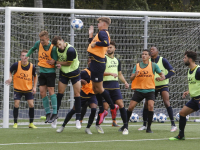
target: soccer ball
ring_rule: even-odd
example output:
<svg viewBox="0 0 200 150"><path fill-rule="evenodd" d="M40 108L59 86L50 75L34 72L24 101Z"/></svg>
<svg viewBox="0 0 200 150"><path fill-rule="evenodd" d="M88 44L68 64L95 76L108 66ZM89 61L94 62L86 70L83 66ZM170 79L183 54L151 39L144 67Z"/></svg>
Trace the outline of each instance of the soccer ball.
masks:
<svg viewBox="0 0 200 150"><path fill-rule="evenodd" d="M81 30L83 27L83 22L79 19L74 19L71 23L71 25L72 29L77 30Z"/></svg>
<svg viewBox="0 0 200 150"><path fill-rule="evenodd" d="M157 119L157 115L154 113L152 121L154 121L154 123Z"/></svg>
<svg viewBox="0 0 200 150"><path fill-rule="evenodd" d="M133 112L130 118L130 122L138 122L139 121L139 117L138 114L134 113Z"/></svg>
<svg viewBox="0 0 200 150"><path fill-rule="evenodd" d="M161 123L164 123L165 122L167 118L165 114L161 113L160 113L158 114L157 115L157 121Z"/></svg>
<svg viewBox="0 0 200 150"><path fill-rule="evenodd" d="M179 121L180 117L179 113L177 113L175 117L176 121ZM186 116L186 121L190 120L189 119L189 115Z"/></svg>

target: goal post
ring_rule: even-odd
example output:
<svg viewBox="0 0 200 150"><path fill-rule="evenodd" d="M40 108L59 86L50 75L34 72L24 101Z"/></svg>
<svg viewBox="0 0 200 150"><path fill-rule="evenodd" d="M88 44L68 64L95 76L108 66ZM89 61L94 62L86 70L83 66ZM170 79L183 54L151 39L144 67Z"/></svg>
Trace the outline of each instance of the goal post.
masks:
<svg viewBox="0 0 200 150"><path fill-rule="evenodd" d="M37 26L34 26L33 15L15 16L16 21L12 19L12 13L42 13L51 14L46 21L47 23L49 20L48 26L54 26L48 30L52 31L52 36L60 33L64 30L58 30L57 26L61 26L67 30L69 30L70 26L70 22L65 20L59 21L60 18L67 14L69 15L72 14L80 15L80 18L85 20L84 24L86 23L88 28L89 24L87 23L94 23L94 19L90 19L93 17L81 17L81 15L89 15L95 17L98 15L100 16L104 15L113 18L113 26L111 23L111 32L110 33L112 38L121 44L118 49L120 51L118 55L124 64L122 67L126 78L130 75L130 71L127 69L132 69L133 65L140 59L137 58L141 55L140 52L141 50L148 47L148 45L154 44L156 43L162 49L162 43L169 52L161 51L167 56L171 54L170 49L167 45L177 39L177 44L182 44L188 41L181 32L188 32L184 28L188 26L188 29L193 29L194 33L186 33L188 37L192 37L197 31L192 28L198 28L198 25L190 23L187 24L183 23L183 30L182 27L179 33L178 28L179 22L182 18L173 18L176 17L182 17L183 21L195 20L192 18L200 17L200 13L172 12L164 12L142 11L131 11L109 10L98 10L76 9L64 9L42 8L34 8L12 7L5 7L5 29L4 72L4 93L3 98L3 128L9 128L9 93L10 91L9 86L5 85L5 80L9 77L9 73L11 53L11 37L11 31L14 30L16 35L18 30L22 33L29 32L25 29L27 24L21 19L27 19L27 23L31 21L33 25L29 28L32 29ZM84 35L88 35L88 30L85 29L79 32L75 32L76 36L74 37L70 36L73 41L76 37L75 45L79 47L79 55L81 60L86 60L86 49L87 37ZM127 102L125 105L127 108L128 100L130 100L131 91L126 92L122 90L123 95ZM169 37L171 39L164 39L167 41L161 42L158 34ZM13 38L18 42L22 37L22 40L26 40L26 37L15 35ZM160 28L157 20L161 20L163 29L163 31L156 32ZM180 59L180 52L171 59ZM187 48L196 48L198 44L193 44ZM169 30L173 30L177 29L174 33L166 34ZM175 20L177 27L171 26L173 20ZM178 82L182 82L182 78L180 81L174 80L172 86ZM29 47L34 41L28 46L19 46L19 49L23 47ZM171 17L168 22L164 22L168 19L163 17ZM80 68L83 69L85 64L80 64ZM175 96L177 100L177 95L181 92L175 92ZM176 37L176 34L180 35L181 40ZM70 33L66 32L60 36L63 36ZM55 27L58 32L53 32ZM154 15L160 18L153 18ZM18 21L16 17L21 17ZM35 30L30 33L35 34ZM13 20L13 29L11 26ZM124 49L128 49L125 53ZM163 24L167 23L166 27ZM196 37L191 39L196 40ZM156 35L149 35L154 33ZM199 21L197 18L195 21ZM30 39L34 38L30 36ZM176 90L176 87L172 88ZM136 16L141 16L137 18ZM12 59L13 61L17 59ZM189 17L193 19L189 19ZM125 27L123 27L125 23ZM113 32L117 31L117 33ZM182 51L186 49L180 50ZM180 83L180 87L182 88ZM136 54L133 56L131 55Z"/></svg>

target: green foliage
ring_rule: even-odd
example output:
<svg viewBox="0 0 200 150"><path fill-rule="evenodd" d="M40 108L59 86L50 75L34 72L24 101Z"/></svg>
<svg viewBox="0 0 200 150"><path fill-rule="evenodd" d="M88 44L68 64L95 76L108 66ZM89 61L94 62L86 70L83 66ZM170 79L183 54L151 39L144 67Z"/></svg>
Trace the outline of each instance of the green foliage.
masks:
<svg viewBox="0 0 200 150"><path fill-rule="evenodd" d="M3 7L13 6L14 7L23 7L24 5L23 4L24 0L8 0L10 1L6 0L4 1L0 1L0 6Z"/></svg>

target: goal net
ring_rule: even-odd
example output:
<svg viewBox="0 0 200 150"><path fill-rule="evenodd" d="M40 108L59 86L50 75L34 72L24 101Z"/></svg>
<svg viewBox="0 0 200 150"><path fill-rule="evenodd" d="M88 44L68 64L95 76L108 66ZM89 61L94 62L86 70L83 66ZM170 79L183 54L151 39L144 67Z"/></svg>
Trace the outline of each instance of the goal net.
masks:
<svg viewBox="0 0 200 150"><path fill-rule="evenodd" d="M129 79L135 64L141 61L141 53L144 48L144 30L148 31L148 49L152 46L156 46L160 52L160 55L167 59L173 67L176 73L170 80L169 88L170 90L170 101L171 105L174 110L174 115L182 108L189 99L181 99L182 93L188 89L187 80L187 67L185 67L182 60L184 52L187 50L191 50L195 51L199 54L199 47L200 43L199 38L199 26L200 20L193 18L185 18L149 17L147 22L149 27L145 29L145 23L144 16L133 16L107 15L112 19L112 23L109 28L111 39L116 42L116 52L115 56L121 60L122 68L122 73L130 85L131 83ZM11 22L10 65L20 60L20 52L23 48L29 50L39 39L38 33L43 29L48 31L51 39L56 35L61 36L66 41L70 43L70 23L71 21L70 14L66 14L63 9L63 13L48 13L14 12L11 13ZM74 31L74 46L77 50L80 63L80 70L81 70L87 67L87 52L86 52L88 44L88 29L90 25L94 25L96 34L98 32L96 19L101 15L82 15L78 14L74 17L82 20L84 24L84 28L80 31ZM70 108L70 89L68 86L62 100L61 109L59 113L59 117L64 117ZM35 118L39 118L45 114L42 104L42 100L39 94L39 90L37 87L37 92L34 97L35 101ZM2 44L0 54L0 61L1 65L0 74L0 85L3 87L4 78L9 78L3 76L4 57L4 37L2 33L0 37ZM133 94L133 91L125 89L123 84L119 83L124 100L125 107L127 108ZM20 105L19 114L19 118L28 118L28 106L26 101L22 98ZM160 95L155 102L155 113L163 112L168 115ZM12 111L14 106L13 93L13 88L11 84L9 94L9 118L12 119ZM38 50L36 51L30 56L30 60L36 67L38 73L39 69L37 63ZM0 118L3 118L3 88L0 89ZM1 12L0 17L2 21L0 32L3 33L5 19L4 12ZM143 104L139 103L134 111L140 115L141 117ZM59 71L57 71L55 94L57 91L58 75ZM199 112L192 114L196 116L199 115ZM88 116L90 111L85 115ZM106 16L103 13L102 16ZM119 112L118 115L120 117Z"/></svg>

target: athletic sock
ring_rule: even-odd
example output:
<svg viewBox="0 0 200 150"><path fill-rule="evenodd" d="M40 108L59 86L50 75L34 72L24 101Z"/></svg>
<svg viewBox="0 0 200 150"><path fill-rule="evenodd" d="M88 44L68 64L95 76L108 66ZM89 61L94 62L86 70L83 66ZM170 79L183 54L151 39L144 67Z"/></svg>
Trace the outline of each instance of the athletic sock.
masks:
<svg viewBox="0 0 200 150"><path fill-rule="evenodd" d="M59 93L57 95L57 113L61 105L61 101L63 97L63 94Z"/></svg>
<svg viewBox="0 0 200 150"><path fill-rule="evenodd" d="M84 120L83 119L87 111L88 103L87 101L85 104L81 109L81 116L80 120Z"/></svg>
<svg viewBox="0 0 200 150"><path fill-rule="evenodd" d="M75 113L75 110L71 109L67 114L65 119L62 125L64 128L66 125Z"/></svg>
<svg viewBox="0 0 200 150"><path fill-rule="evenodd" d="M17 123L18 113L19 108L14 107L13 111L14 123Z"/></svg>
<svg viewBox="0 0 200 150"><path fill-rule="evenodd" d="M180 116L179 125L179 135L180 137L184 137L184 131L186 124L186 117Z"/></svg>
<svg viewBox="0 0 200 150"><path fill-rule="evenodd" d="M51 102L53 110L53 114L57 114L57 99L56 94L54 94L50 96L51 100Z"/></svg>
<svg viewBox="0 0 200 150"><path fill-rule="evenodd" d="M76 116L76 120L80 120L81 116L81 97L74 97L75 101L75 108Z"/></svg>
<svg viewBox="0 0 200 150"><path fill-rule="evenodd" d="M128 108L127 110L127 129L128 127L128 119L129 121L131 114L132 116L132 111L128 111Z"/></svg>
<svg viewBox="0 0 200 150"><path fill-rule="evenodd" d="M29 108L29 119L30 117L29 122L32 123L34 119L34 106L33 108Z"/></svg>
<svg viewBox="0 0 200 150"><path fill-rule="evenodd" d="M147 129L150 129L151 127L153 116L154 112L152 111L148 111L148 124Z"/></svg>
<svg viewBox="0 0 200 150"><path fill-rule="evenodd" d="M171 121L171 125L174 126L175 126L175 124L173 114L173 110L171 106L170 105L167 109L168 114Z"/></svg>
<svg viewBox="0 0 200 150"><path fill-rule="evenodd" d="M47 115L48 114L50 113L49 100L47 96L42 99L43 103L43 106Z"/></svg>
<svg viewBox="0 0 200 150"><path fill-rule="evenodd" d="M124 125L123 124L124 128L127 128L128 129L127 116L127 114L124 106L123 108L119 109L121 115L122 121L123 119L123 123Z"/></svg>
<svg viewBox="0 0 200 150"><path fill-rule="evenodd" d="M96 108L91 108L91 114L90 114L87 126L87 128L91 128L90 127L92 124L94 120L96 112Z"/></svg>
<svg viewBox="0 0 200 150"><path fill-rule="evenodd" d="M143 126L146 126L147 122L148 114L148 109L145 109L144 107L143 112Z"/></svg>
<svg viewBox="0 0 200 150"><path fill-rule="evenodd" d="M99 124L100 117L99 114L104 112L103 102L102 101L102 96L100 94L96 94L96 97L98 102L99 110L98 115L96 121L96 125L100 125Z"/></svg>
<svg viewBox="0 0 200 150"><path fill-rule="evenodd" d="M102 94L101 92L101 95L109 105L111 109L114 109L115 107L112 100L111 99L109 94L105 89Z"/></svg>

